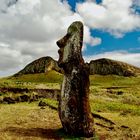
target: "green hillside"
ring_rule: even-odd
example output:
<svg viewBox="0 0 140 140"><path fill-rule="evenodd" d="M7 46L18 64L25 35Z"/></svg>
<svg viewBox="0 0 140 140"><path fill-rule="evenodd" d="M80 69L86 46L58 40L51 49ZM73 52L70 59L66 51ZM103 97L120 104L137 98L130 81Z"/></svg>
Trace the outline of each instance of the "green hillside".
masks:
<svg viewBox="0 0 140 140"><path fill-rule="evenodd" d="M17 77L10 77L9 79L13 81L27 82L40 83L61 83L63 78L63 75L53 70L51 71L49 71L45 73L28 74L24 74Z"/></svg>
<svg viewBox="0 0 140 140"><path fill-rule="evenodd" d="M94 117L96 134L95 139L99 140L103 137L110 140L117 139L136 139L136 140L140 138L140 127L139 129L140 123L140 76L134 77L128 77L113 75L107 75L103 76L99 75L90 75L90 103L92 112L101 116L103 117L99 118ZM27 102L11 104L4 103L3 100L6 97L10 97L10 99L16 99L20 96L25 95L29 97L33 97L34 95L38 95L38 93L34 92L17 93L5 91L4 92L0 91L0 128L0 139L20 139L42 140L45 138L65 139L70 139L70 137L60 131L60 128L62 128L57 111L53 110L49 107L42 108L38 107L39 102L42 101L54 108L58 107L58 102L52 98L40 98L33 102ZM55 91L56 89L60 91L61 84L63 79L63 75L55 71L50 71L45 74L44 73L36 74L28 74L22 75L15 77L9 77L0 79L0 89L4 88L9 89L13 88L24 89L50 89ZM111 125L102 118L104 117L114 122L115 125ZM52 93L44 93L49 95ZM46 133L49 129L49 131L46 135ZM76 138L79 140L82 138Z"/></svg>

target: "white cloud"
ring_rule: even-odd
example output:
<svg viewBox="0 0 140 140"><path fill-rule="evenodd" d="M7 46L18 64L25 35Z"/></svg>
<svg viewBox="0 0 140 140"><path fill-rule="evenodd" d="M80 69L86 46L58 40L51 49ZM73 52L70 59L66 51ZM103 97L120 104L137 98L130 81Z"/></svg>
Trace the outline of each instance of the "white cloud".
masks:
<svg viewBox="0 0 140 140"><path fill-rule="evenodd" d="M88 26L94 29L100 29L104 31L110 32L112 34L117 37L121 37L125 34L123 33L129 32L138 28L140 28L140 15L133 10L135 9L132 9L132 4L133 6L134 2L133 0L103 0L101 4L97 4L93 1L85 1L87 2L77 4L77 11L81 16L86 24Z"/></svg>
<svg viewBox="0 0 140 140"><path fill-rule="evenodd" d="M85 58L86 61L89 62L92 60L103 58L107 58L111 59L125 62L129 64L131 64L135 66L140 67L140 53L129 53L125 51L115 51L113 52L107 52L95 55L87 56Z"/></svg>
<svg viewBox="0 0 140 140"><path fill-rule="evenodd" d="M101 38L95 37L94 38L92 37L90 41L90 43L93 47L94 46L100 45L102 41Z"/></svg>
<svg viewBox="0 0 140 140"><path fill-rule="evenodd" d="M43 0L18 0L16 3L16 0L1 0L0 3L0 49L5 51L0 51L0 66L1 68L0 75L3 74L2 70L13 72L12 68L16 70L24 67L28 63L29 63L33 60L43 56L49 55L56 59L59 57L57 52L58 48L55 42L66 34L67 27L74 21L78 20L83 21L82 17L78 14L71 11L71 8L65 0L63 3L58 0L53 0L49 1ZM84 35L84 44L90 44L92 39L89 27L85 26ZM9 6L9 2L13 3Z"/></svg>
<svg viewBox="0 0 140 140"><path fill-rule="evenodd" d="M5 12L7 10L8 6L12 5L16 3L16 0L1 0L0 5L1 3L0 7L0 11L3 12Z"/></svg>
<svg viewBox="0 0 140 140"><path fill-rule="evenodd" d="M20 52L15 50L14 50L8 46L0 46L0 47L2 51L0 51L0 57L3 59L0 59L0 64L1 68L0 71L4 71L8 69L11 69L17 66L18 64L18 67L21 62L22 62L22 58L20 58Z"/></svg>
<svg viewBox="0 0 140 140"><path fill-rule="evenodd" d="M0 41L0 46L3 47L9 47L9 44L1 42Z"/></svg>
<svg viewBox="0 0 140 140"><path fill-rule="evenodd" d="M92 46L100 45L102 41L101 38L97 37L92 37L90 31L89 27L85 26L84 27L84 43L86 44L90 44Z"/></svg>

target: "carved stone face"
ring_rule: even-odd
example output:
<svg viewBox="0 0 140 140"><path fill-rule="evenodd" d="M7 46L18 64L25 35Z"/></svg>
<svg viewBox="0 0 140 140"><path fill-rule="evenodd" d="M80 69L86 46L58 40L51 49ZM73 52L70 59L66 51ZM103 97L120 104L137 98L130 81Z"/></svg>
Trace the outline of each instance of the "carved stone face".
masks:
<svg viewBox="0 0 140 140"><path fill-rule="evenodd" d="M61 39L57 41L57 44L60 49L58 50L59 56L59 58L58 63L60 67L63 67L63 65L72 61L74 61L80 57L82 58L81 51L83 40L83 24L81 22L77 21L77 22L72 23L68 29L67 34Z"/></svg>

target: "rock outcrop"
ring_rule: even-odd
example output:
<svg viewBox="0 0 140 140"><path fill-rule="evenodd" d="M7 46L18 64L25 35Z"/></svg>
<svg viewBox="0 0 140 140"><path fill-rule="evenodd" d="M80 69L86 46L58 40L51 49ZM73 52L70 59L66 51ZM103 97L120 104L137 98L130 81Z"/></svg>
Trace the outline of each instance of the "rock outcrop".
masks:
<svg viewBox="0 0 140 140"><path fill-rule="evenodd" d="M51 70L54 70L60 73L63 73L62 69L59 68L61 67L58 67L57 61L56 61L52 58L48 56L44 57L43 57L36 60L30 63L26 66L25 67L25 68L14 75L14 76L18 76L26 74L32 74L41 73L45 73Z"/></svg>
<svg viewBox="0 0 140 140"><path fill-rule="evenodd" d="M136 76L140 74L140 68L138 68L136 67L123 62L112 60L105 58L101 58L103 59L99 59L90 61L89 65L90 69L90 75L98 74L101 75L107 75L112 74L122 76Z"/></svg>
<svg viewBox="0 0 140 140"><path fill-rule="evenodd" d="M89 69L88 65L84 63L84 60L83 60L81 51L83 42L83 24L80 22L73 22L68 29L67 33L63 38L56 42L59 47L59 57L58 64L64 71L64 76L59 103L59 114L62 125L65 131L66 132L71 135L88 137L92 137L94 132L93 129L93 120L90 109L89 100L89 85L90 87L89 78Z"/></svg>
<svg viewBox="0 0 140 140"><path fill-rule="evenodd" d="M118 61L105 58L100 58L102 59L92 60L91 60L89 64L90 70L90 75L98 74L101 75L108 75L112 74L122 76L135 76L140 75L140 68L134 66L123 62ZM58 66L58 62L52 58L47 56L48 57L43 57L36 60L30 63L22 70L14 75L15 76L20 76L26 74L30 74L45 73L49 71L54 70L62 74L63 74L63 70Z"/></svg>

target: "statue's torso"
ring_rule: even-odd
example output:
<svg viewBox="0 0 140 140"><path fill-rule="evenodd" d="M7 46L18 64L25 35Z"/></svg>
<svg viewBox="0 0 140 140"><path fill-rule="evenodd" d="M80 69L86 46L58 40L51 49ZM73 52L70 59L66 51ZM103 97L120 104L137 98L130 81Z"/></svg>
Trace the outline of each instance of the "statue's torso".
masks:
<svg viewBox="0 0 140 140"><path fill-rule="evenodd" d="M84 67L81 69L73 69L71 74L68 74L64 75L64 79L62 84L61 95L61 99L59 107L60 111L59 111L61 118L63 127L68 130L67 131L77 130L77 133L79 128L79 132L82 132L82 129L86 129L86 127L92 127L93 124L90 110L89 101L89 76L87 72L86 74L86 68L84 71ZM69 125L66 125L67 124Z"/></svg>

